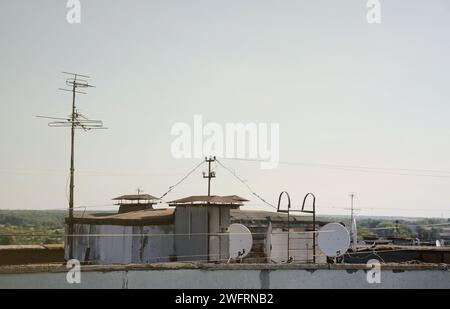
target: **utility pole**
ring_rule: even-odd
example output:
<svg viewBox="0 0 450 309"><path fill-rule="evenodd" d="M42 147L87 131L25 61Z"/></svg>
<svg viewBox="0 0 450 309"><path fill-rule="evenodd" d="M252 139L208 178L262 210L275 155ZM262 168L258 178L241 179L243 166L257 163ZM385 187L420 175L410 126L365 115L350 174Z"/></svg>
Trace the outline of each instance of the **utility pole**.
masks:
<svg viewBox="0 0 450 309"><path fill-rule="evenodd" d="M216 161L216 157L215 156L213 157L206 157L205 160L208 164L208 172L207 176L205 172L203 172L203 178L207 178L208 180L208 196L211 196L211 179L216 177L215 174L215 172L211 171L211 163Z"/></svg>
<svg viewBox="0 0 450 309"><path fill-rule="evenodd" d="M72 84L72 102L71 125L71 146L70 169L70 184L69 207L69 235L73 235L73 228L74 206L74 147L75 129L76 109L75 102L76 92L77 82L76 84L77 75L75 75L74 80ZM73 237L69 236L69 254L71 260L73 257Z"/></svg>
<svg viewBox="0 0 450 309"><path fill-rule="evenodd" d="M76 94L87 94L76 89L81 88L86 88L95 87L86 80L91 77L75 73L61 72L64 74L72 76L66 80L66 85L70 87L70 89L59 88L59 90L67 91L72 93L72 102L71 113L68 118L63 118L40 116L36 117L55 120L47 124L51 127L71 127L71 137L70 164L69 207L68 230L67 238L69 251L69 259L73 259L73 239L74 229L73 225L74 213L74 176L75 172L74 163L74 151L75 129L82 129L85 131L89 131L95 129L105 129L103 126L103 122L99 120L90 120L78 112L76 108Z"/></svg>

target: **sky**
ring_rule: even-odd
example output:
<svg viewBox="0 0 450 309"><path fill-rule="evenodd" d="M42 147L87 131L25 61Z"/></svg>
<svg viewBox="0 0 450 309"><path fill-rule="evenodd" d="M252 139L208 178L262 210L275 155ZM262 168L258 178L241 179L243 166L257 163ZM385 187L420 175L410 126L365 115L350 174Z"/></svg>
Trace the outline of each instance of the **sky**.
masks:
<svg viewBox="0 0 450 309"><path fill-rule="evenodd" d="M141 1L81 0L81 24L69 24L66 19L66 1L58 0L0 0L0 209L67 209L67 190L70 132L64 128L48 128L46 120L34 117L38 115L65 117L70 114L71 94L57 89L66 85L63 70L91 76L90 82L96 87L77 97L77 106L80 112L92 119L101 119L108 129L89 132L77 131L75 142L75 205L107 209L115 196L135 193L138 187L150 194L160 196L198 164L200 159L175 159L171 152L173 124L183 122L193 126L194 115L201 115L205 123L278 123L280 128L279 167L271 170L261 170L259 163L226 159L220 160L272 205L276 205L280 191L289 191L294 208L299 208L306 193L314 192L319 214L349 214L350 192L356 192L355 205L358 215L449 217L450 213L450 69L450 0L410 0L381 1L381 24L368 24L366 17L368 9L364 0L269 1L265 0L187 0ZM213 163L217 178L212 181L212 194L224 195L237 194L250 199L247 208L274 211L254 196L224 168ZM203 166L166 196L166 202L189 195L206 194L206 182L202 177Z"/></svg>

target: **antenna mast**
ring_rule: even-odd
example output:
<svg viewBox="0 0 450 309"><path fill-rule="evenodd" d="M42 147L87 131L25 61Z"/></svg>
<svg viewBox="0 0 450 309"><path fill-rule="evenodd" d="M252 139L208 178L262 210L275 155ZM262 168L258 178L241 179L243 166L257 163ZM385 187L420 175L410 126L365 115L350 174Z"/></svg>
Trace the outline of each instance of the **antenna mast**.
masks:
<svg viewBox="0 0 450 309"><path fill-rule="evenodd" d="M354 221L354 200L355 194L353 191L351 194L350 192L351 204L351 218L350 227L351 232L350 233L350 237L352 244L353 250L356 250L356 238L358 236L354 234L356 234L356 224Z"/></svg>
<svg viewBox="0 0 450 309"><path fill-rule="evenodd" d="M40 116L36 116L40 118L52 119L53 121L49 123L49 127L71 127L71 140L70 173L70 184L69 207L68 238L67 236L69 251L69 259L73 259L73 238L74 230L73 226L74 210L74 149L75 129L82 129L85 131L89 131L93 129L105 129L103 126L103 122L99 120L90 120L78 112L76 108L76 94L86 94L86 93L78 90L78 88L86 88L95 87L86 80L91 77L77 73L61 72L64 74L72 76L66 79L66 84L70 89L59 88L59 90L67 91L72 93L72 113L66 118L61 118Z"/></svg>
<svg viewBox="0 0 450 309"><path fill-rule="evenodd" d="M351 223L352 221L351 225L353 223L354 215L354 199L355 195L354 193L350 193L351 203Z"/></svg>

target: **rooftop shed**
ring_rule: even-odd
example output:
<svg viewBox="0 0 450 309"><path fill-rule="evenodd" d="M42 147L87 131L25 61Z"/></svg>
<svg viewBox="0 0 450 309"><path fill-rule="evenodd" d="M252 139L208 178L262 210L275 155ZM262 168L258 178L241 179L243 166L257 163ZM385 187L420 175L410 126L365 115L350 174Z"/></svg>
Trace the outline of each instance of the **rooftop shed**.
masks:
<svg viewBox="0 0 450 309"><path fill-rule="evenodd" d="M198 260L219 261L228 259L229 251L229 241L227 231L230 224L230 209L236 209L243 205L246 199L235 195L225 196L205 196L191 196L169 202L169 206L176 206L175 217L175 233L177 236L175 240L176 255L179 260Z"/></svg>
<svg viewBox="0 0 450 309"><path fill-rule="evenodd" d="M123 213L133 211L145 210L149 209L153 209L153 205L157 204L160 199L154 196L147 194L139 194L135 195L123 195L115 198L112 200L118 201L117 205L119 205L119 213Z"/></svg>

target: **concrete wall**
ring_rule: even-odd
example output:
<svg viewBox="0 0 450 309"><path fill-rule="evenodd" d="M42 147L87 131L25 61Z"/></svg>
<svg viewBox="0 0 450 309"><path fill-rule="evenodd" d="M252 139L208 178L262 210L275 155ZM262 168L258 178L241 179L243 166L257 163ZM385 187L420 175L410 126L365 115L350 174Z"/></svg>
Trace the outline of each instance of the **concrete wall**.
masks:
<svg viewBox="0 0 450 309"><path fill-rule="evenodd" d="M94 266L85 267L81 274L81 284L67 284L66 279L66 272L61 272L61 269L29 269L22 273L25 269L5 269L0 267L0 288L118 288L177 288L184 289L207 288L221 289L298 288L442 288L450 288L450 272L437 266L430 267L401 265L382 269L380 284L369 284L366 279L366 269L360 265L323 265L307 266L285 265L259 265L243 264L213 265L209 264L204 266L176 263L141 267L104 267Z"/></svg>
<svg viewBox="0 0 450 309"><path fill-rule="evenodd" d="M175 240L175 252L178 261L206 260L208 256L208 211L207 207L201 206L177 206L175 213L175 233L177 236Z"/></svg>
<svg viewBox="0 0 450 309"><path fill-rule="evenodd" d="M229 256L229 240L227 235L217 235L226 232L230 224L230 209L222 206L197 206L177 206L175 213L175 234L177 234L175 241L175 250L178 261L185 261L206 260L213 261L226 260Z"/></svg>
<svg viewBox="0 0 450 309"><path fill-rule="evenodd" d="M0 265L13 265L32 264L53 263L64 262L64 245L53 244L51 245L24 245L0 246Z"/></svg>
<svg viewBox="0 0 450 309"><path fill-rule="evenodd" d="M302 263L312 263L313 259L313 244L312 233L310 233L291 231L289 234L289 256L291 256L295 262ZM288 233L280 228L273 228L271 236L271 242L270 259L274 262L286 262L288 254L287 251L288 237ZM317 233L316 236L316 263L326 263L327 258L319 248L317 244Z"/></svg>
<svg viewBox="0 0 450 309"><path fill-rule="evenodd" d="M223 261L229 259L229 239L228 235L221 235L227 232L230 224L230 210L228 207L214 206L208 206L208 218L209 222L208 226L210 235L208 236L209 246L209 261Z"/></svg>

